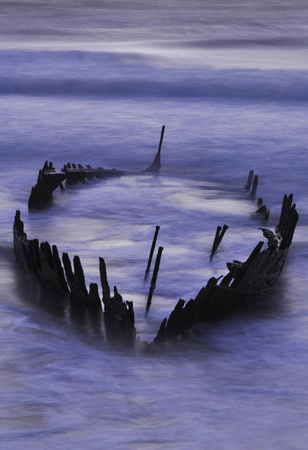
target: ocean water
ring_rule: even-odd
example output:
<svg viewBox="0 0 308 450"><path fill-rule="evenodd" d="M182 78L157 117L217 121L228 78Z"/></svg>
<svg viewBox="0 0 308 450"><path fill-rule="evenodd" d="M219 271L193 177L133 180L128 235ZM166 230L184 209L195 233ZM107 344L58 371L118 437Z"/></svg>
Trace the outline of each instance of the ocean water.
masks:
<svg viewBox="0 0 308 450"><path fill-rule="evenodd" d="M0 158L0 221L1 225L0 342L0 446L4 449L83 448L150 449L302 449L307 447L308 379L308 319L306 277L308 266L308 193L307 168L308 59L308 5L303 1L163 1L51 1L26 0L13 2L0 1ZM269 229L277 224L283 195L293 193L300 217L285 267L278 284L257 309L195 328L188 339L148 352L140 345L129 351L111 349L101 327L75 318L52 297L25 276L13 257L12 229L15 211L19 208L28 237L55 243L60 251L80 256L88 283L99 282L98 257L105 258L110 286L116 285L123 298L134 302L137 334L142 342L152 341L163 318L168 316L179 298L193 299L211 276L226 275L226 261L245 260L263 236L252 216L257 204L244 189L251 168L259 177L258 195L270 210ZM52 207L29 215L26 203L45 160L52 161L59 171L67 161L132 171L129 176L68 188L63 192L55 191ZM156 224L160 226L158 244L164 248L156 288L148 318L144 314L149 286L142 281ZM166 126L162 150L162 168L159 175L142 174L157 152L162 124ZM230 226L212 262L209 257L217 225Z"/></svg>

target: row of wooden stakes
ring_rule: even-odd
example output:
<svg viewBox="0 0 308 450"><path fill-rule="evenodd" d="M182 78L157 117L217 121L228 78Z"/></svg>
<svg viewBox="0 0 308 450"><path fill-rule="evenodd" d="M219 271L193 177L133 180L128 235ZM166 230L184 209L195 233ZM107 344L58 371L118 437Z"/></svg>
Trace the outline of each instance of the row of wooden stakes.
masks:
<svg viewBox="0 0 308 450"><path fill-rule="evenodd" d="M86 311L96 314L102 311L102 302L104 306L104 319L107 338L114 339L121 339L132 346L136 335L133 304L130 300L125 302L115 286L113 296L111 295L107 277L105 262L103 258L99 258L99 270L103 295L101 303L97 283L91 283L88 290L86 286L84 273L79 256L74 256L72 265L68 253L62 253L62 263L56 245L51 245L47 242L39 243L38 239L29 240L24 230L24 225L20 217L20 211L16 210L13 228L14 252L17 261L31 277L36 279L40 284L63 299L65 298L80 309L82 315Z"/></svg>

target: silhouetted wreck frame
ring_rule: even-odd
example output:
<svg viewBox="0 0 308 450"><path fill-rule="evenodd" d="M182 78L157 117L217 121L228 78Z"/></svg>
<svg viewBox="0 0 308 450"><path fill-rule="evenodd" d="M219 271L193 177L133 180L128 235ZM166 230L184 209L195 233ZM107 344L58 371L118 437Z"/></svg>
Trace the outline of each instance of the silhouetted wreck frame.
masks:
<svg viewBox="0 0 308 450"><path fill-rule="evenodd" d="M164 319L153 342L158 343L185 335L195 324L225 317L237 311L245 309L249 306L254 306L259 299L276 283L283 268L299 217L291 194L284 197L279 222L274 231L260 228L268 241L268 249L262 250L264 242L260 241L245 262L235 261L226 264L229 271L225 277L211 278L206 285L200 290L195 299L186 302L181 298L168 318ZM16 211L13 229L15 258L25 271L51 291L58 293L85 312L89 311L93 314L100 314L104 304L104 320L107 340L111 343L123 341L126 346L133 347L136 336L133 302L125 302L114 286L114 296L110 296L110 290L107 279L106 267L104 259L99 257L99 267L103 297L101 302L98 291L98 284L91 283L88 291L85 284L85 278L79 256L73 256L73 269L67 253L63 253L61 262L57 247L46 242L39 243L37 239L29 240L24 230L24 225L20 217L20 211Z"/></svg>
<svg viewBox="0 0 308 450"><path fill-rule="evenodd" d="M183 336L195 325L199 323L222 318L235 312L255 305L262 296L272 288L277 281L285 263L286 257L293 238L294 232L299 218L292 194L284 197L279 222L274 231L262 228L263 234L268 240L268 248L262 251L263 241L259 242L245 262L235 261L226 264L229 271L224 277L211 278L206 285L200 290L195 299L186 302L181 298L168 318L163 320L154 341L156 343Z"/></svg>
<svg viewBox="0 0 308 450"><path fill-rule="evenodd" d="M100 315L102 311L102 302L104 306L104 319L107 338L110 343L123 342L129 347L133 346L136 335L134 320L133 302L128 301L124 302L115 285L113 297L110 293L104 258L99 258L99 270L103 295L101 303L97 283L91 283L87 289L83 270L79 256L75 255L73 259L73 267L68 253L62 253L62 262L56 245L50 245L47 241L39 243L38 239L29 240L24 230L24 225L20 217L20 211L16 210L13 229L14 249L15 258L29 277L37 281L50 292L54 293L57 297L63 301L67 300L73 308L78 309L81 315L88 313L96 315Z"/></svg>
<svg viewBox="0 0 308 450"><path fill-rule="evenodd" d="M187 302L180 299L168 318L163 320L152 343L159 343L185 335L195 324L225 317L236 311L244 309L249 305L253 306L277 281L284 265L288 250L291 244L299 216L292 195L284 195L279 222L274 231L264 228L260 228L268 241L268 249L262 250L264 242L260 241L245 262L235 260L231 263L227 263L228 274L217 278L211 278L195 297ZM92 282L87 290L83 268L79 257L74 255L73 266L67 253L63 253L61 261L57 247L46 242L39 243L37 239L28 240L20 215L20 211L16 211L13 229L15 258L29 275L50 291L55 292L63 299L67 299L73 307L77 307L82 315L89 313L99 316L104 308L104 321L107 340L111 343L124 341L127 346L134 346L136 335L133 301L124 301L115 286L113 297L110 293L105 262L103 258L99 258L99 268L102 291L102 300L100 299L98 285ZM52 164L46 161L43 168L39 173L36 186L32 188L28 204L29 210L45 208L51 200L53 191L58 187L63 188L62 182L69 184L83 183L87 180L122 176L131 174L114 169L93 168L87 164L86 168L78 164L67 164L58 174ZM163 248L160 247L157 256L146 307L146 315L149 310L155 286L161 255ZM161 165L160 156L165 127L163 125L157 153L151 165L142 172L159 172ZM258 209L251 217L266 223L269 217L269 211L263 203L262 199L258 199ZM245 190L251 192L251 198L255 197L259 178L250 170ZM228 226L217 228L210 258L212 260ZM157 225L153 241L145 277L147 279L159 229Z"/></svg>
<svg viewBox="0 0 308 450"><path fill-rule="evenodd" d="M61 170L61 173L57 172L52 162L46 161L43 166L39 171L36 185L32 189L28 201L28 211L41 210L48 206L51 202L53 193L58 187L62 190L64 189L63 182L64 182L68 185L74 185L95 179L100 180L111 178L120 177L124 175L129 175L147 173L155 173L159 171L161 167L161 149L165 130L165 126L163 125L161 130L161 134L158 149L153 161L146 169L140 172L127 172L123 170L113 169L105 169L101 167L93 168L89 165L84 168L81 164L69 163L65 164Z"/></svg>

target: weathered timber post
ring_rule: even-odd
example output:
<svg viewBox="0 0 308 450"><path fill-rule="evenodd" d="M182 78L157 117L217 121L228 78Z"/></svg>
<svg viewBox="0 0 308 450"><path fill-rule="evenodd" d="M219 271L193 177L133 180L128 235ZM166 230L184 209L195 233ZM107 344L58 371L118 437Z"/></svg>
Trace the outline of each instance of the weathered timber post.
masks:
<svg viewBox="0 0 308 450"><path fill-rule="evenodd" d="M293 194L290 194L289 197L285 194L283 201L279 223L275 230L283 238L280 244L280 248L287 248L291 245L293 237L294 232L299 218L298 214L296 210L296 205L294 204L292 205L293 198Z"/></svg>
<svg viewBox="0 0 308 450"><path fill-rule="evenodd" d="M115 285L114 288L114 296L110 298L110 292L107 280L104 260L100 257L100 266L102 277L102 284L105 294L103 298L104 308L104 318L106 334L107 339L112 346L121 347L134 347L136 332L134 325L134 317L133 302L129 301L124 302Z"/></svg>
<svg viewBox="0 0 308 450"><path fill-rule="evenodd" d="M158 153L162 152L161 151L162 144L165 130L165 125L162 126L162 127L160 140L158 149Z"/></svg>
<svg viewBox="0 0 308 450"><path fill-rule="evenodd" d="M245 187L246 191L250 191L251 188L251 195L253 197L255 196L258 184L258 175L254 175L254 171L252 170L249 171L247 182ZM252 186L252 190L251 187L251 185ZM261 200L263 199L258 199Z"/></svg>
<svg viewBox="0 0 308 450"><path fill-rule="evenodd" d="M211 261L212 260L224 235L228 227L227 225L223 225L223 227L219 226L217 226L216 232L212 248L210 256Z"/></svg>
<svg viewBox="0 0 308 450"><path fill-rule="evenodd" d="M88 294L87 288L86 288L84 272L83 270L79 256L75 255L73 259L74 270L74 274L76 282L75 284L78 289L78 291L81 295L86 297Z"/></svg>
<svg viewBox="0 0 308 450"><path fill-rule="evenodd" d="M64 292L69 292L69 291L65 278L63 269L60 258L58 252L57 246L53 244L52 248L52 252L53 256L54 266L56 270L58 275L58 279L61 286Z"/></svg>
<svg viewBox="0 0 308 450"><path fill-rule="evenodd" d="M146 306L146 315L150 309L152 297L156 286L156 281L157 277L163 249L163 247L159 247L156 259L153 273L150 286L148 298Z"/></svg>
<svg viewBox="0 0 308 450"><path fill-rule="evenodd" d="M74 275L72 269L71 262L68 253L64 252L62 255L62 260L66 277L67 282L70 290L70 292L74 291Z"/></svg>
<svg viewBox="0 0 308 450"><path fill-rule="evenodd" d="M270 212L265 205L262 205L252 214L252 218L256 219L260 219L265 222L267 222L269 218Z"/></svg>
<svg viewBox="0 0 308 450"><path fill-rule="evenodd" d="M254 175L254 171L252 170L251 169L248 176L247 183L245 188L248 192L250 190Z"/></svg>
<svg viewBox="0 0 308 450"><path fill-rule="evenodd" d="M162 127L159 145L158 150L153 162L152 163L146 170L145 168L145 172L157 172L161 167L160 156L161 150L164 134L165 129L165 125L162 126Z"/></svg>
<svg viewBox="0 0 308 450"><path fill-rule="evenodd" d="M107 276L106 267L104 259L100 257L99 260L99 267L101 283L103 294L103 303L106 304L110 301L110 288L108 283Z"/></svg>
<svg viewBox="0 0 308 450"><path fill-rule="evenodd" d="M152 259L156 244L158 233L161 227L157 226L156 227L152 243L148 260L146 271L145 270L144 282L147 281L147 280L149 273Z"/></svg>
<svg viewBox="0 0 308 450"><path fill-rule="evenodd" d="M95 311L99 310L100 311L102 310L101 305L101 301L99 296L98 287L97 283L90 283L89 288L89 292L88 296L89 300L89 306L90 310L94 309Z"/></svg>
<svg viewBox="0 0 308 450"><path fill-rule="evenodd" d="M255 196L258 184L258 175L255 175L253 181L253 186L251 192L251 196L253 197Z"/></svg>

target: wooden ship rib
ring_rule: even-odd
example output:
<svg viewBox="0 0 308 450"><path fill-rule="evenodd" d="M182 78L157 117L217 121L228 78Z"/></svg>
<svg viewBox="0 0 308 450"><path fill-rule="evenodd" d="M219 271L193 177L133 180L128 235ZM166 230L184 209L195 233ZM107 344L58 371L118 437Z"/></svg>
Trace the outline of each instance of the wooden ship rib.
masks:
<svg viewBox="0 0 308 450"><path fill-rule="evenodd" d="M279 222L274 231L260 227L268 242L268 247L262 251L264 242L260 241L245 262L235 261L226 264L229 271L224 277L212 278L201 289L195 298L187 302L180 299L168 318L164 319L152 343L159 343L185 335L196 324L225 317L236 311L242 310L254 305L276 283L283 268L299 217L291 194L284 197ZM88 290L85 284L84 272L79 257L74 255L73 266L67 253L63 253L61 262L57 247L46 242L39 243L37 239L29 240L24 230L24 225L20 217L20 211L16 211L13 230L15 256L17 261L32 278L38 280L40 284L68 300L72 305L77 305L82 314L89 310L92 314L100 314L104 311L104 321L107 339L111 343L123 341L125 345L134 346L136 335L133 302L124 301L115 286L113 296L111 296L107 278L105 262L103 258L99 258L99 269L103 296L100 300L97 284L91 283Z"/></svg>
<svg viewBox="0 0 308 450"><path fill-rule="evenodd" d="M276 283L283 268L299 217L291 194L283 199L279 222L274 230L260 228L267 241L267 248L263 250L264 242L260 240L245 262L235 260L227 265L228 273L218 278L212 277L200 290L196 297L186 302L181 298L168 318L163 320L152 343L159 343L185 335L196 324L224 317L255 304ZM80 315L91 314L98 318L103 312L106 336L110 343L121 342L133 347L136 336L133 302L123 300L116 287L112 296L107 279L106 265L103 258L99 258L99 269L102 292L102 300L99 295L98 283L91 283L87 289L83 270L79 256L74 256L72 264L67 253L63 253L61 259L57 247L46 242L39 243L37 239L28 239L20 215L20 211L16 211L13 229L14 251L17 262L23 267L26 273L50 291L55 293L64 301L68 301L73 308L78 308ZM58 187L63 188L62 183L71 184L82 183L93 178L101 179L131 174L115 169L92 168L89 164L85 168L79 164L66 164L58 174L51 163L46 162L39 172L37 183L32 189L28 203L29 211L43 209L51 202L53 191ZM148 314L155 287L159 264L163 248L159 247L152 278L146 310ZM160 155L165 127L163 125L157 153L151 165L142 172L158 172L161 166ZM269 211L263 203L262 199L258 199L258 208L251 217L265 224L269 217ZM250 170L245 191L251 190L251 198L255 197L259 178ZM217 228L210 259L212 259L228 227L225 225ZM145 276L147 280L159 228L157 225L153 241Z"/></svg>
<svg viewBox="0 0 308 450"><path fill-rule="evenodd" d="M190 328L199 323L221 318L231 314L236 311L242 310L250 306L254 306L259 299L272 288L277 281L285 263L286 257L293 238L294 232L299 218L292 194L284 197L279 222L274 231L263 228L261 229L268 242L267 249L262 250L264 242L260 241L245 262L235 261L227 263L228 273L222 278L211 278L206 285L199 292L195 298L187 302L182 299L179 300L169 317L163 320L154 341L159 342L185 335Z"/></svg>
<svg viewBox="0 0 308 450"><path fill-rule="evenodd" d="M85 276L79 256L75 255L73 259L73 266L67 253L63 253L61 259L56 245L50 245L47 241L39 243L38 239L28 239L24 229L24 225L20 217L20 211L17 209L13 227L13 237L15 258L30 278L37 281L50 292L54 293L58 301L66 301L82 315L89 314L101 316L102 308L104 304L104 315L105 327L108 340L112 343L119 341L125 342L126 347L134 344L136 333L134 322L133 302L124 301L114 286L114 295L111 295L108 283L105 262L103 258L99 258L99 270L103 295L101 302L97 283L90 283L88 290L85 283Z"/></svg>
<svg viewBox="0 0 308 450"><path fill-rule="evenodd" d="M39 172L36 185L32 189L28 201L28 210L30 211L43 209L51 203L53 193L58 187L63 190L64 189L63 182L70 185L81 183L95 179L99 180L118 177L133 174L124 170L112 169L106 169L101 167L93 168L88 164L84 168L81 164L69 163L65 164L61 170L61 172L57 172L52 162L46 161ZM153 161L150 166L137 174L148 173L154 173L159 171L161 167L161 161L160 157L165 128L163 124L161 131L160 141L159 143L158 150Z"/></svg>

